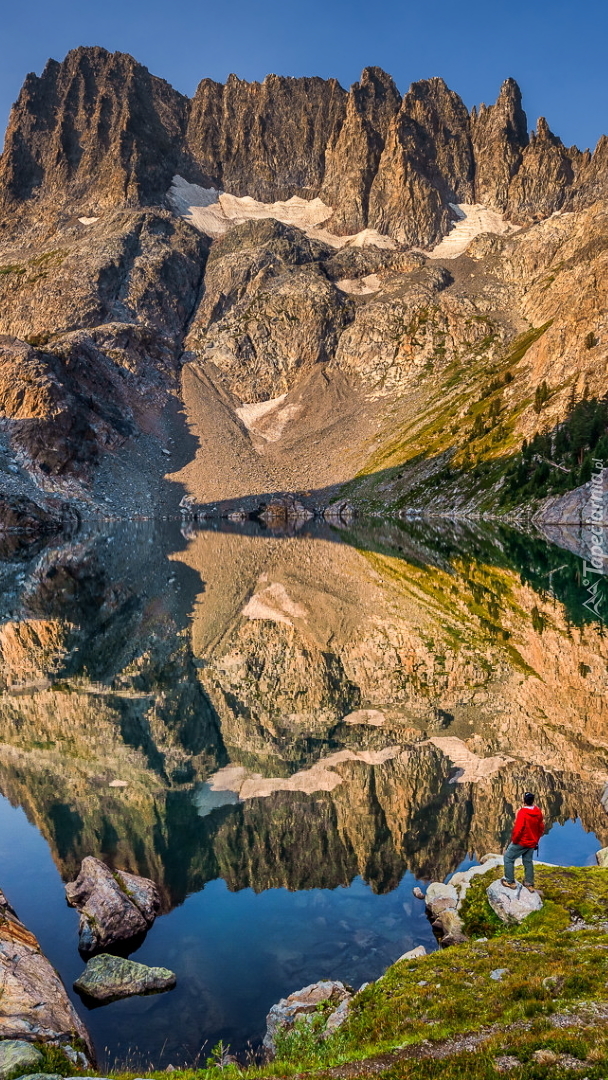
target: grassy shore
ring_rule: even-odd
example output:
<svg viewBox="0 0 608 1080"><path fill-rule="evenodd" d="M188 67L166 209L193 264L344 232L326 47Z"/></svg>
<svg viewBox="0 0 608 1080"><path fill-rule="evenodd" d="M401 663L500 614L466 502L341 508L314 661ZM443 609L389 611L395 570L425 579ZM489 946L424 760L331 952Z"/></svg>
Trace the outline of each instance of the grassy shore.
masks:
<svg viewBox="0 0 608 1080"><path fill-rule="evenodd" d="M498 874L496 868L473 879L461 912L470 941L417 959L398 962L354 999L348 1019L334 1035L322 1038L327 1012L321 1006L310 1024L302 1021L278 1040L276 1060L264 1066L248 1067L222 1063L220 1054L204 1069L174 1071L172 1080L216 1080L220 1070L227 1080L238 1078L291 1077L300 1074L344 1078L372 1075L390 1080L484 1080L505 1075L517 1080L571 1077L608 1080L608 868L537 867L537 884L544 897L544 909L529 916L521 926L506 928L487 904L485 888ZM74 1070L61 1067L53 1054L53 1071L75 1074ZM146 1074L166 1080L166 1072ZM136 1074L121 1073L121 1080Z"/></svg>

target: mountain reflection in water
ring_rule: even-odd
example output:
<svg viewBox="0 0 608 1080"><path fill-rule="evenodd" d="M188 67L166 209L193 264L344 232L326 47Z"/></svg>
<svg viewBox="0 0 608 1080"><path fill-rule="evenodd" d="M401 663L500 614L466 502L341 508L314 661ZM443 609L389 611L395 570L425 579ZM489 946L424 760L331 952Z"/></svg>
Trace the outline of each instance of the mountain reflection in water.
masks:
<svg viewBox="0 0 608 1080"><path fill-rule="evenodd" d="M153 929L136 958L175 967L179 988L171 995L115 1003L86 1017L99 1047L119 1055L134 1041L157 1063L191 1061L204 1041L227 1038L235 1047L260 1038L267 1007L279 996L319 977L371 979L414 943L432 944L429 927L410 890L416 879L443 878L464 860L504 846L522 790L535 789L549 824L577 819L596 845L608 842L608 820L599 799L608 778L606 731L607 639L586 608L578 556L541 539L505 529L439 529L412 523L338 532L311 527L304 535L271 534L254 525L181 534L177 525L162 522L121 525L106 533L86 533L45 546L8 539L0 556L0 790L19 811L2 810L3 888L69 983L81 970L75 947L76 914L65 908L60 880L74 875L88 853L159 882L166 914ZM46 913L20 895L33 874L46 875Z"/></svg>

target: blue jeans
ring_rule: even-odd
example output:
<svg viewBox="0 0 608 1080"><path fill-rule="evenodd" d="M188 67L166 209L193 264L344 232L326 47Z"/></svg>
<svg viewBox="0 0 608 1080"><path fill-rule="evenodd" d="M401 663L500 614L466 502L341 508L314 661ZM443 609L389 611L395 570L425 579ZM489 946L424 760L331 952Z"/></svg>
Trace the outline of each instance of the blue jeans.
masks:
<svg viewBox="0 0 608 1080"><path fill-rule="evenodd" d="M534 885L533 848L527 847L514 843L510 843L504 854L504 875L507 882L512 883L515 881L515 875L514 866L515 860L521 857L524 869L524 878L525 884Z"/></svg>

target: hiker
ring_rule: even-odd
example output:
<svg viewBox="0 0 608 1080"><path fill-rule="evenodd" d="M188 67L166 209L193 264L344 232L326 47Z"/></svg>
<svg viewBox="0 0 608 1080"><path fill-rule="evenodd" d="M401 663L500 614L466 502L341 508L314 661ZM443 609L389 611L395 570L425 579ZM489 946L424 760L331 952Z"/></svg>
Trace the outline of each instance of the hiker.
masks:
<svg viewBox="0 0 608 1080"><path fill-rule="evenodd" d="M517 888L517 883L515 879L514 866L515 860L521 856L524 869L524 887L534 893L534 882L533 851L538 849L539 840L544 831L544 822L542 812L535 804L535 795L529 792L525 792L523 801L523 805L518 812L515 821L510 842L504 853L504 876L502 882L503 886L513 889Z"/></svg>

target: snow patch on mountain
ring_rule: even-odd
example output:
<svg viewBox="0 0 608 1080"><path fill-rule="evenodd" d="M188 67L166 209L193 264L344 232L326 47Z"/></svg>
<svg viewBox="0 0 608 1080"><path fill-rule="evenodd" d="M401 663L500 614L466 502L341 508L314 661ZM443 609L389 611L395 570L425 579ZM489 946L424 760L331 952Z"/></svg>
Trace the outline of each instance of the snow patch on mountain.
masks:
<svg viewBox="0 0 608 1080"><path fill-rule="evenodd" d="M459 257L466 250L473 239L484 233L489 233L501 235L516 233L520 228L510 223L497 211L488 208L481 204L464 204L450 204L458 219L448 234L429 252L424 252L428 257L434 259L451 259Z"/></svg>
<svg viewBox="0 0 608 1080"><path fill-rule="evenodd" d="M249 220L274 219L301 229L310 237L336 248L347 246L375 246L394 249L398 245L390 237L384 236L370 228L349 236L337 236L321 226L328 223L333 214L333 208L328 206L319 198L306 200L294 195L289 200L270 203L260 202L249 196L239 197L211 188L206 188L187 182L183 177L175 175L167 195L168 201L172 209L201 232L214 239L224 235L231 228Z"/></svg>

